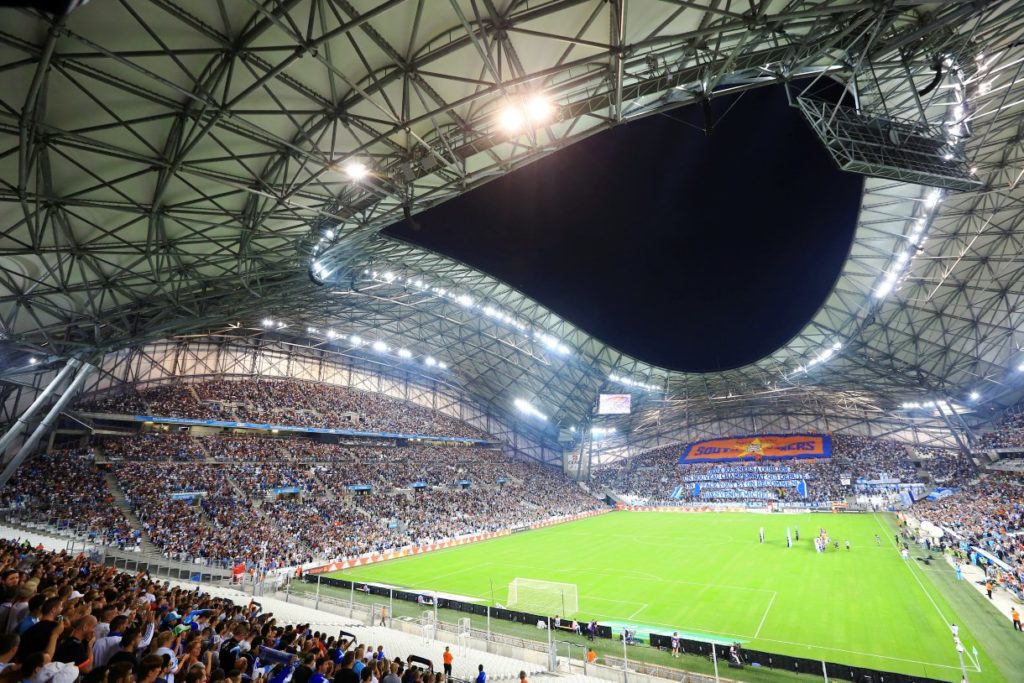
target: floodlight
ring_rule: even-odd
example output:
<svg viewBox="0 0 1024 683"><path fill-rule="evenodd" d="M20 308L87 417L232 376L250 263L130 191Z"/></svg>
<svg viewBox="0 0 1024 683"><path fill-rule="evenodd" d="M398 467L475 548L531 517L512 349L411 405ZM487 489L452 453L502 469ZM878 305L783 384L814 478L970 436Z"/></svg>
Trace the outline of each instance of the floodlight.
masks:
<svg viewBox="0 0 1024 683"><path fill-rule="evenodd" d="M936 206L941 198L941 194L938 190L934 190L928 194L924 201L925 206L930 209Z"/></svg>
<svg viewBox="0 0 1024 683"><path fill-rule="evenodd" d="M350 337L350 341L353 346L357 347L362 345L363 341L358 335L353 335Z"/></svg>
<svg viewBox="0 0 1024 683"><path fill-rule="evenodd" d="M976 391L972 391L969 396L971 401L976 401L980 399L980 394Z"/></svg>
<svg viewBox="0 0 1024 683"><path fill-rule="evenodd" d="M329 240L333 239L335 235L334 231L331 229L329 229L324 232L324 237Z"/></svg>
<svg viewBox="0 0 1024 683"><path fill-rule="evenodd" d="M372 347L374 351L381 352L385 352L389 349L385 342L379 340L372 343Z"/></svg>
<svg viewBox="0 0 1024 683"><path fill-rule="evenodd" d="M402 358L408 359L412 357L412 352L407 349L402 348L398 350L397 354Z"/></svg>
<svg viewBox="0 0 1024 683"><path fill-rule="evenodd" d="M894 273L888 273L883 281L874 292L874 296L877 298L883 298L891 292L895 286L897 278Z"/></svg>
<svg viewBox="0 0 1024 683"><path fill-rule="evenodd" d="M446 363L438 361L438 367L443 370L448 368L448 366Z"/></svg>
<svg viewBox="0 0 1024 683"><path fill-rule="evenodd" d="M345 167L345 172L351 180L359 180L365 177L369 172L368 166L358 161L354 161L348 163Z"/></svg>
<svg viewBox="0 0 1024 683"><path fill-rule="evenodd" d="M273 327L274 323L273 319L267 318L262 321L262 325L267 328Z"/></svg>
<svg viewBox="0 0 1024 683"><path fill-rule="evenodd" d="M499 117L499 122L502 128L511 133L517 133L521 131L525 123L525 117L522 111L519 107L513 105L509 105L503 109Z"/></svg>
<svg viewBox="0 0 1024 683"><path fill-rule="evenodd" d="M1017 370L1021 372L1024 372L1024 363L1018 365Z"/></svg>
<svg viewBox="0 0 1024 683"><path fill-rule="evenodd" d="M437 361L433 357L427 356L424 360L424 364L428 366L428 367L432 367L437 365Z"/></svg>
<svg viewBox="0 0 1024 683"><path fill-rule="evenodd" d="M528 100L525 107L526 113L531 122L537 124L546 122L551 116L553 109L551 102L546 98L540 95L535 95Z"/></svg>
<svg viewBox="0 0 1024 683"><path fill-rule="evenodd" d="M469 296L464 294L457 297L457 302L461 305L468 308L473 306L473 299Z"/></svg>
<svg viewBox="0 0 1024 683"><path fill-rule="evenodd" d="M38 363L38 361L35 357L31 357L28 362L32 365L34 365Z"/></svg>

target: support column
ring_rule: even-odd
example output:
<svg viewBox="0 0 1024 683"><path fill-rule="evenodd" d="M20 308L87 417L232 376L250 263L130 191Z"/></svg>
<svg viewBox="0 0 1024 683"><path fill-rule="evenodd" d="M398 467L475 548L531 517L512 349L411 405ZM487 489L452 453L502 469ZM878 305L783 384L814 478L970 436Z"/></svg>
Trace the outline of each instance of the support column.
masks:
<svg viewBox="0 0 1024 683"><path fill-rule="evenodd" d="M43 435L54 426L64 408L78 392L95 367L87 363L83 363L75 378L43 419L29 438L25 442L0 475L0 490L4 487L21 464L34 449Z"/></svg>
<svg viewBox="0 0 1024 683"><path fill-rule="evenodd" d="M46 402L60 384L77 368L80 363L79 359L71 358L60 371L40 393L24 413L18 418L7 432L0 439L0 460L13 441L26 429L29 422L42 405Z"/></svg>

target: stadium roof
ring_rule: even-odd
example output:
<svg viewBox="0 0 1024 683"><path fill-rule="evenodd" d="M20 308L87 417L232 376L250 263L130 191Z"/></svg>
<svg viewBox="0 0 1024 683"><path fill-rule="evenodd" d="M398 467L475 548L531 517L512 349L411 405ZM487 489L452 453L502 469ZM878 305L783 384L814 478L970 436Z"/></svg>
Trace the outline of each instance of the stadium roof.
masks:
<svg viewBox="0 0 1024 683"><path fill-rule="evenodd" d="M181 3L153 0L148 3L92 3L64 17L0 9L0 136L0 330L8 341L57 356L202 331L297 335L355 354L376 354L442 374L484 403L511 412L516 398L528 401L554 425L584 425L600 390L630 389L642 395L633 426L648 426L675 415L691 420L741 413L893 414L905 402L941 399L950 414L968 408L972 391L991 407L1019 400L1022 249L1024 150L1024 13L1017 2L684 2L680 0L390 0L295 0ZM437 254L382 236L378 230L620 122L749 88L786 82L799 89L816 77L856 83L856 97L865 109L938 126L960 140L984 187L974 192L938 191L898 180L867 178L855 243L838 282L817 316L786 346L747 367L707 375L670 372L626 357L494 278Z"/></svg>

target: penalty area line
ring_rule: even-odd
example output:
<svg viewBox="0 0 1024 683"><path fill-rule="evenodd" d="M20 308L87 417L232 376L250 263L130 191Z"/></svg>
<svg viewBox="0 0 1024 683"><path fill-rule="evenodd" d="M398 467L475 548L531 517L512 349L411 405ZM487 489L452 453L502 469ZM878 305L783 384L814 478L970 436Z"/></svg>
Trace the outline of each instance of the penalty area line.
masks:
<svg viewBox="0 0 1024 683"><path fill-rule="evenodd" d="M641 603L642 606L636 610L626 618L630 620L635 618L638 614L644 611L649 605L646 603Z"/></svg>
<svg viewBox="0 0 1024 683"><path fill-rule="evenodd" d="M771 597L757 628L753 637L755 639L757 639L761 631L765 621L777 595L777 592L773 591L772 597Z"/></svg>

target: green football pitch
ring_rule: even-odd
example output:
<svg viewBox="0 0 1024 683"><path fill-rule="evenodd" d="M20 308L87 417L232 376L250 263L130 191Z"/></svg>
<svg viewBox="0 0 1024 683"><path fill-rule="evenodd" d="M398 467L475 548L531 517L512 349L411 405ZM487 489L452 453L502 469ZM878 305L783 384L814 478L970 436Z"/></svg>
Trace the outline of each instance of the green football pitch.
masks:
<svg viewBox="0 0 1024 683"><path fill-rule="evenodd" d="M742 642L748 648L952 681L960 681L960 664L949 625L959 623L969 680L998 681L1007 680L992 663L995 654L974 636L950 602L971 610L973 630L1010 627L987 605L973 603L969 594L950 601L940 588L954 572L938 555L929 567L915 559L903 561L896 548L891 518L870 514L825 514L781 515L717 513L698 514L619 512L332 574L340 578L457 595L486 604L509 604L509 584L516 578L575 584L579 610L574 616L618 627L628 623L640 632L679 633L686 637ZM842 546L848 539L852 548L816 553L812 540L821 526ZM799 528L800 541L786 548L786 528ZM765 530L765 543L757 540L760 526ZM953 586L958 591L974 590L962 583ZM553 590L556 612L561 591Z"/></svg>

